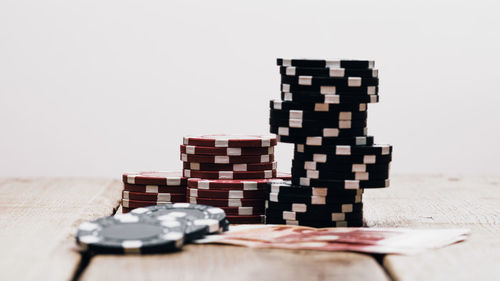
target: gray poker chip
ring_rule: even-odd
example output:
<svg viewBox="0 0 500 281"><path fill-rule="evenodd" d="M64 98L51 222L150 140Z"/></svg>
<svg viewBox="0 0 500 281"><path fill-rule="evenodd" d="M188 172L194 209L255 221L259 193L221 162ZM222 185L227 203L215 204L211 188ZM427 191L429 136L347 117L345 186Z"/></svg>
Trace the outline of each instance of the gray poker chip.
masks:
<svg viewBox="0 0 500 281"><path fill-rule="evenodd" d="M187 242L202 238L205 235L227 231L229 224L226 219L226 215L223 209L205 205L185 203L174 203L172 204L167 204L151 206L132 210L131 213L139 215L147 216L160 221L172 217L174 217L185 223L185 233Z"/></svg>
<svg viewBox="0 0 500 281"><path fill-rule="evenodd" d="M85 222L79 226L76 236L77 243L82 251L88 251L94 253L123 254L137 254L160 253L178 250L184 245L184 227L181 221L174 218L162 220L159 220L131 213L101 218L90 222Z"/></svg>

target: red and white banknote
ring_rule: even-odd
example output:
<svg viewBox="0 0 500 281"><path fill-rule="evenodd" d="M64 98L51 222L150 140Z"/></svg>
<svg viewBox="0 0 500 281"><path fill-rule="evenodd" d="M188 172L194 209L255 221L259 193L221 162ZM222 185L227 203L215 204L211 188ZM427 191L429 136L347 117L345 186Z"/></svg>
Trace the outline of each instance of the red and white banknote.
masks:
<svg viewBox="0 0 500 281"><path fill-rule="evenodd" d="M241 225L231 227L230 231L219 235L211 235L195 243L208 243L227 244L260 248L276 248L333 251L349 251L382 254L414 254L426 250L439 248L466 240L470 233L469 229L415 229L393 228L368 228L364 227L356 228L316 228L286 225Z"/></svg>

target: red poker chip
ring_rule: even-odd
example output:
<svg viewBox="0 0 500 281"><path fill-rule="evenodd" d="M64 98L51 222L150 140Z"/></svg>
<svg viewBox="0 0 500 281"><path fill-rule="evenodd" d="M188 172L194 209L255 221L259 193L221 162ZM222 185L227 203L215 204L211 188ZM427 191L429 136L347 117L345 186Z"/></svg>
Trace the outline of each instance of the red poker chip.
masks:
<svg viewBox="0 0 500 281"><path fill-rule="evenodd" d="M181 161L188 162L210 163L223 164L238 164L247 163L245 164L254 163L265 163L274 161L274 154L262 155L235 156L221 156L199 155L195 155L181 154Z"/></svg>
<svg viewBox="0 0 500 281"><path fill-rule="evenodd" d="M185 186L187 183L187 178L182 176L182 173L177 171L154 171L152 172L124 173L122 177L124 183L133 184L154 185L177 186Z"/></svg>
<svg viewBox="0 0 500 281"><path fill-rule="evenodd" d="M263 179L276 178L276 174L277 174L276 170L260 171L201 171L191 170L185 169L183 172L183 176L191 178L191 177L205 179Z"/></svg>
<svg viewBox="0 0 500 281"><path fill-rule="evenodd" d="M171 203L185 202L186 197L184 197L184 200L180 201L165 202L159 201L149 201L135 200L121 199L122 207L127 208L137 208L151 206L156 205L160 205L164 204Z"/></svg>
<svg viewBox="0 0 500 281"><path fill-rule="evenodd" d="M244 180L216 180L193 178L188 178L188 188L194 188L208 190L218 189L223 190L233 189L234 190L254 190L265 189L267 183L271 181L281 180L279 179L266 179Z"/></svg>
<svg viewBox="0 0 500 281"><path fill-rule="evenodd" d="M208 190L192 188L188 188L187 195L191 197L203 198L216 199L264 199L266 194L264 189L258 190Z"/></svg>
<svg viewBox="0 0 500 281"><path fill-rule="evenodd" d="M236 156L257 155L261 155L274 154L274 147L209 147L186 145L180 145L180 152L185 154L192 155L201 155L224 156Z"/></svg>
<svg viewBox="0 0 500 281"><path fill-rule="evenodd" d="M183 138L183 144L186 145L202 146L211 147L266 147L275 146L277 143L276 137L273 135L204 135L200 136L188 136Z"/></svg>
<svg viewBox="0 0 500 281"><path fill-rule="evenodd" d="M233 216L243 216L260 215L264 214L265 210L265 208L253 207L220 207L225 211L226 215Z"/></svg>
<svg viewBox="0 0 500 281"><path fill-rule="evenodd" d="M277 162L258 163L254 163L246 164L247 163L239 164L225 164L207 163L187 162L183 162L183 169L195 170L212 171L257 171L272 170L277 169Z"/></svg>
<svg viewBox="0 0 500 281"><path fill-rule="evenodd" d="M143 201L169 202L177 202L184 201L186 197L186 193L142 193L136 192L122 191L122 199L134 200Z"/></svg>
<svg viewBox="0 0 500 281"><path fill-rule="evenodd" d="M177 186L155 185L144 185L130 184L124 183L124 190L127 191L133 192L148 193L185 193L186 191L186 186Z"/></svg>
<svg viewBox="0 0 500 281"><path fill-rule="evenodd" d="M263 208L265 205L265 199L213 199L193 197L187 197L189 203L196 204L200 204L212 206L217 207L254 207Z"/></svg>
<svg viewBox="0 0 500 281"><path fill-rule="evenodd" d="M254 215L250 216L226 216L226 219L232 224L259 224L264 223L265 219L263 215Z"/></svg>

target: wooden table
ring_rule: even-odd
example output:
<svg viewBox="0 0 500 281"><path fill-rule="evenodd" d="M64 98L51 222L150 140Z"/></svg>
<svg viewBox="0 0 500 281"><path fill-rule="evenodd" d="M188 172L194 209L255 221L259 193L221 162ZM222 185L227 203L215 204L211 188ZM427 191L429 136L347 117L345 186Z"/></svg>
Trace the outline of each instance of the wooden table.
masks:
<svg viewBox="0 0 500 281"><path fill-rule="evenodd" d="M365 218L368 226L433 228L464 227L472 229L472 236L467 242L413 256L400 256L396 255L374 256L359 253L252 249L230 246L200 245L187 245L182 252L171 254L143 256L97 256L85 261L75 250L74 235L77 227L81 222L112 214L119 205L121 183L117 180L82 179L0 179L0 245L2 249L0 268L0 280L197 280L360 280L500 280L500 177L477 176L453 177L438 175L394 175L390 189L366 191L365 199Z"/></svg>

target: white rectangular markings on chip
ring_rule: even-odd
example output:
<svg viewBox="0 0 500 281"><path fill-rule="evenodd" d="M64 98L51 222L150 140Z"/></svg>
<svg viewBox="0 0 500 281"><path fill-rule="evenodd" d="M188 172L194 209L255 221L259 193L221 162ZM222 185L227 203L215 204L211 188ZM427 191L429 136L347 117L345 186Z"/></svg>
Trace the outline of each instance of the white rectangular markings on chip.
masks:
<svg viewBox="0 0 500 281"><path fill-rule="evenodd" d="M374 155L365 155L363 158L363 163L366 164L375 164L376 162L376 156Z"/></svg>
<svg viewBox="0 0 500 281"><path fill-rule="evenodd" d="M227 155L236 156L240 156L242 155L242 151L241 148L228 148L226 149Z"/></svg>
<svg viewBox="0 0 500 281"><path fill-rule="evenodd" d="M288 66L286 67L291 66L292 66L291 59L282 59L282 66Z"/></svg>
<svg viewBox="0 0 500 281"><path fill-rule="evenodd" d="M343 213L332 213L331 216L332 221L344 221L345 219L345 214Z"/></svg>
<svg viewBox="0 0 500 281"><path fill-rule="evenodd" d="M303 119L303 111L299 110L290 110L289 113L289 119Z"/></svg>
<svg viewBox="0 0 500 281"><path fill-rule="evenodd" d="M325 205L326 203L326 197L320 196L311 196L311 204L318 205Z"/></svg>
<svg viewBox="0 0 500 281"><path fill-rule="evenodd" d="M190 170L186 169L184 169L184 176L187 177L191 177L191 175Z"/></svg>
<svg viewBox="0 0 500 281"><path fill-rule="evenodd" d="M158 193L159 188L158 187L157 185L146 185L145 190L146 188L146 193Z"/></svg>
<svg viewBox="0 0 500 281"><path fill-rule="evenodd" d="M256 182L252 182L248 181L250 182L244 182L243 185L243 190L257 190L258 188L258 184Z"/></svg>
<svg viewBox="0 0 500 281"><path fill-rule="evenodd" d="M350 171L355 172L365 172L366 170L366 165L364 164L353 164L352 166L352 170Z"/></svg>
<svg viewBox="0 0 500 281"><path fill-rule="evenodd" d="M269 201L276 202L278 202L278 193L269 193Z"/></svg>
<svg viewBox="0 0 500 281"><path fill-rule="evenodd" d="M340 68L341 64L340 66L340 61L336 60L327 60L325 64L326 64L326 67L333 68Z"/></svg>
<svg viewBox="0 0 500 281"><path fill-rule="evenodd" d="M342 212L346 213L347 212L353 212L353 205L351 204L342 204L341 208Z"/></svg>
<svg viewBox="0 0 500 281"><path fill-rule="evenodd" d="M197 187L201 189L209 189L210 183L208 180L201 180L199 181L198 182Z"/></svg>
<svg viewBox="0 0 500 281"><path fill-rule="evenodd" d="M298 84L301 85L312 85L312 76L299 76L298 79Z"/></svg>
<svg viewBox="0 0 500 281"><path fill-rule="evenodd" d="M284 95L284 100L287 101L293 101L293 95L291 93L285 92Z"/></svg>
<svg viewBox="0 0 500 281"><path fill-rule="evenodd" d="M253 215L253 207L239 207L238 210L238 215Z"/></svg>
<svg viewBox="0 0 500 281"><path fill-rule="evenodd" d="M378 101L378 97L376 96L370 96L370 103L376 103Z"/></svg>
<svg viewBox="0 0 500 281"><path fill-rule="evenodd" d="M122 199L130 199L129 196L129 192L127 191L123 191L122 195Z"/></svg>
<svg viewBox="0 0 500 281"><path fill-rule="evenodd" d="M229 190L228 197L231 198L236 198L234 199L238 198L240 199L244 197L243 195L244 195L243 191L241 190Z"/></svg>
<svg viewBox="0 0 500 281"><path fill-rule="evenodd" d="M135 175L128 175L127 178L127 183L131 184L135 184Z"/></svg>
<svg viewBox="0 0 500 281"><path fill-rule="evenodd" d="M321 163L326 163L327 159L327 155L323 154L313 154L313 161Z"/></svg>
<svg viewBox="0 0 500 281"><path fill-rule="evenodd" d="M271 145L271 138L262 138L261 142L261 146L263 147L267 147Z"/></svg>
<svg viewBox="0 0 500 281"><path fill-rule="evenodd" d="M327 196L328 194L328 189L326 188L313 187L312 190L312 195L315 196Z"/></svg>
<svg viewBox="0 0 500 281"><path fill-rule="evenodd" d="M378 77L378 70L377 69L373 69L372 72L372 76L374 77Z"/></svg>
<svg viewBox="0 0 500 281"><path fill-rule="evenodd" d="M300 128L304 127L302 125L302 120L294 119L289 119L289 127L294 128Z"/></svg>
<svg viewBox="0 0 500 281"><path fill-rule="evenodd" d="M196 153L195 148L195 146L186 146L186 153L190 154L194 154Z"/></svg>
<svg viewBox="0 0 500 281"><path fill-rule="evenodd" d="M367 138L365 137L356 137L355 139L356 145L367 145Z"/></svg>
<svg viewBox="0 0 500 281"><path fill-rule="evenodd" d="M198 197L198 190L196 189L190 189L190 196L194 197Z"/></svg>
<svg viewBox="0 0 500 281"><path fill-rule="evenodd" d="M357 189L361 188L359 186L359 181L353 180L345 180L344 183L344 188L347 189Z"/></svg>
<svg viewBox="0 0 500 281"><path fill-rule="evenodd" d="M365 102L364 104L360 104L359 107L359 111L366 111L367 109L367 105Z"/></svg>
<svg viewBox="0 0 500 281"><path fill-rule="evenodd" d="M308 145L317 146L321 146L322 144L322 137L307 137L306 140L306 144Z"/></svg>
<svg viewBox="0 0 500 281"><path fill-rule="evenodd" d="M270 162L270 155L262 155L261 158L261 162Z"/></svg>
<svg viewBox="0 0 500 281"><path fill-rule="evenodd" d="M292 211L297 212L306 212L307 210L307 205L302 203L293 203L292 206Z"/></svg>
<svg viewBox="0 0 500 281"><path fill-rule="evenodd" d="M351 147L349 146L337 145L336 147L335 154L338 155L351 155Z"/></svg>
<svg viewBox="0 0 500 281"><path fill-rule="evenodd" d="M311 161L306 161L304 164L304 168L307 170L315 170L317 166L316 163L317 162Z"/></svg>
<svg viewBox="0 0 500 281"><path fill-rule="evenodd" d="M367 87L367 93L368 95L372 95L376 94L376 87L374 86L371 86Z"/></svg>
<svg viewBox="0 0 500 281"><path fill-rule="evenodd" d="M271 170L267 170L265 171L264 172L264 178L272 178L273 176L273 171Z"/></svg>
<svg viewBox="0 0 500 281"><path fill-rule="evenodd" d="M182 154L181 157L182 161L184 162L188 162L187 159L187 155L186 154Z"/></svg>
<svg viewBox="0 0 500 281"><path fill-rule="evenodd" d="M233 164L232 169L233 167L233 171L247 171L247 164Z"/></svg>
<svg viewBox="0 0 500 281"><path fill-rule="evenodd" d="M362 78L358 77L348 77L348 87L360 87L362 84Z"/></svg>
<svg viewBox="0 0 500 281"><path fill-rule="evenodd" d="M167 178L166 181L166 185L169 186L180 186L181 184L181 178Z"/></svg>
<svg viewBox="0 0 500 281"><path fill-rule="evenodd" d="M340 112L339 115L339 120L352 120L352 112Z"/></svg>
<svg viewBox="0 0 500 281"><path fill-rule="evenodd" d="M271 193L279 193L280 191L280 186L282 185L278 184L271 184Z"/></svg>
<svg viewBox="0 0 500 281"><path fill-rule="evenodd" d="M345 69L341 68L331 68L329 71L329 76L332 77L341 77L345 76Z"/></svg>
<svg viewBox="0 0 500 281"><path fill-rule="evenodd" d="M304 145L302 144L297 144L296 147L297 151L300 152L304 152Z"/></svg>
<svg viewBox="0 0 500 281"><path fill-rule="evenodd" d="M234 173L231 171L219 171L218 174L219 178L222 179L233 179L234 177Z"/></svg>
<svg viewBox="0 0 500 281"><path fill-rule="evenodd" d="M140 254L141 252L142 242L138 240L131 240L127 241L123 241L122 244L123 249L125 253L130 254Z"/></svg>
<svg viewBox="0 0 500 281"><path fill-rule="evenodd" d="M319 171L309 170L307 170L306 173L306 177L309 178L318 179L319 177Z"/></svg>
<svg viewBox="0 0 500 281"><path fill-rule="evenodd" d="M294 67L286 67L286 71L285 69L286 75L295 76L296 74L296 68Z"/></svg>
<svg viewBox="0 0 500 281"><path fill-rule="evenodd" d="M310 179L301 177L299 183L300 181L300 185L310 186Z"/></svg>
<svg viewBox="0 0 500 281"><path fill-rule="evenodd" d="M282 108L282 103L283 102L279 101L274 100L273 103L273 108L279 110L283 109Z"/></svg>
<svg viewBox="0 0 500 281"><path fill-rule="evenodd" d="M347 129L351 128L351 121L349 120L339 120L339 128L342 129Z"/></svg>
<svg viewBox="0 0 500 281"><path fill-rule="evenodd" d="M337 137L339 133L339 129L337 128L327 128L323 129L323 136L326 137Z"/></svg>
<svg viewBox="0 0 500 281"><path fill-rule="evenodd" d="M296 216L295 212L287 211L283 211L282 216L283 219L286 220L296 220Z"/></svg>
<svg viewBox="0 0 500 281"><path fill-rule="evenodd" d="M323 103L315 103L314 111L326 112L329 111L329 104Z"/></svg>
<svg viewBox="0 0 500 281"><path fill-rule="evenodd" d="M324 102L328 104L339 104L340 102L340 97L337 95L325 95L324 98Z"/></svg>
<svg viewBox="0 0 500 281"><path fill-rule="evenodd" d="M227 156L215 156L214 158L214 162L217 163L222 163L226 164L229 163L229 159L231 159Z"/></svg>
<svg viewBox="0 0 500 281"><path fill-rule="evenodd" d="M320 86L320 93L324 95L327 94L336 94L336 87L334 86Z"/></svg>
<svg viewBox="0 0 500 281"><path fill-rule="evenodd" d="M282 84L282 91L285 92L290 92L290 85L288 84Z"/></svg>
<svg viewBox="0 0 500 281"><path fill-rule="evenodd" d="M355 179L358 180L369 180L369 173L363 172L357 172L359 173L355 173Z"/></svg>
<svg viewBox="0 0 500 281"><path fill-rule="evenodd" d="M228 199L228 206L231 207L242 207L242 203L240 199Z"/></svg>
<svg viewBox="0 0 500 281"><path fill-rule="evenodd" d="M229 140L215 140L215 147L228 147Z"/></svg>
<svg viewBox="0 0 500 281"><path fill-rule="evenodd" d="M289 128L287 127L278 127L278 133L279 135L288 136L289 134Z"/></svg>
<svg viewBox="0 0 500 281"><path fill-rule="evenodd" d="M171 197L170 193L158 193L157 200L157 201L168 202L172 201L171 198Z"/></svg>
<svg viewBox="0 0 500 281"><path fill-rule="evenodd" d="M384 146L386 147L382 147L382 155L388 155L390 152L390 147L388 146Z"/></svg>

